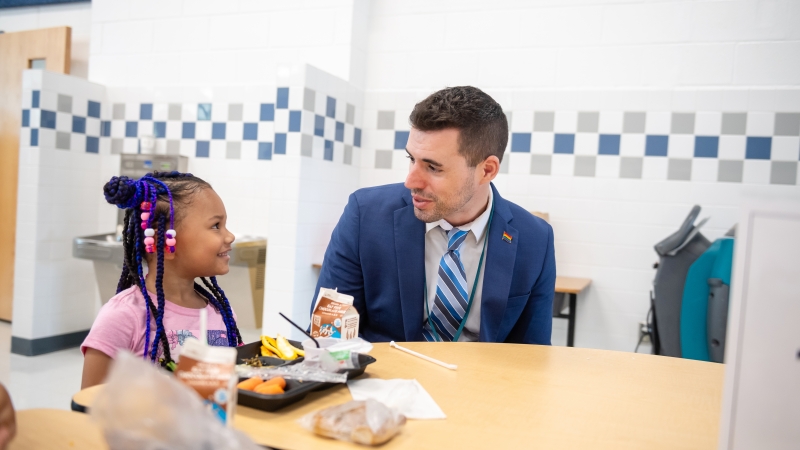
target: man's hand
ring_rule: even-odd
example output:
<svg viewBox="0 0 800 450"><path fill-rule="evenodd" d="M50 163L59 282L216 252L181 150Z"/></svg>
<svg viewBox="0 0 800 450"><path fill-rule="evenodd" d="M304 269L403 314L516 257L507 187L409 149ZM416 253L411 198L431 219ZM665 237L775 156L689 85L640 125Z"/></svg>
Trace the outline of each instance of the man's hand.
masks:
<svg viewBox="0 0 800 450"><path fill-rule="evenodd" d="M10 442L14 437L16 433L16 423L15 412L9 395L4 386L0 385L0 450L5 450Z"/></svg>

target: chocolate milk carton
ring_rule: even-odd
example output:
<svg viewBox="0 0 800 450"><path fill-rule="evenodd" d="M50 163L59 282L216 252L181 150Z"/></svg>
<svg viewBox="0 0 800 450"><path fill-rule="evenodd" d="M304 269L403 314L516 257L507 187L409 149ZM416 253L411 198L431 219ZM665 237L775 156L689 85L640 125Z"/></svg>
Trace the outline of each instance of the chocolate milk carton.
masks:
<svg viewBox="0 0 800 450"><path fill-rule="evenodd" d="M237 353L236 348L226 347L214 347L206 345L195 339L188 339L182 348L180 357L175 374L178 379L195 390L209 409L227 426L231 427L237 399L236 383L239 381L235 374L235 368Z"/></svg>
<svg viewBox="0 0 800 450"><path fill-rule="evenodd" d="M339 293L333 289L321 288L318 295L312 315L311 326L311 336L316 337L323 337L349 339L357 337L359 326L359 314L353 306L353 297L345 294Z"/></svg>

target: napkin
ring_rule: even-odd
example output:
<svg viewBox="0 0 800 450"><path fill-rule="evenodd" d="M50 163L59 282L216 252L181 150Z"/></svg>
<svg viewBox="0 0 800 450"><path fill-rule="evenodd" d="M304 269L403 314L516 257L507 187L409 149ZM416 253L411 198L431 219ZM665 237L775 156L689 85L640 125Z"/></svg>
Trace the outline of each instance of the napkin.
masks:
<svg viewBox="0 0 800 450"><path fill-rule="evenodd" d="M396 379L387 380L377 379L363 379L361 380L351 380L346 383L354 400L360 400L373 399L381 402L410 419L443 419L447 417L425 389L416 380Z"/></svg>

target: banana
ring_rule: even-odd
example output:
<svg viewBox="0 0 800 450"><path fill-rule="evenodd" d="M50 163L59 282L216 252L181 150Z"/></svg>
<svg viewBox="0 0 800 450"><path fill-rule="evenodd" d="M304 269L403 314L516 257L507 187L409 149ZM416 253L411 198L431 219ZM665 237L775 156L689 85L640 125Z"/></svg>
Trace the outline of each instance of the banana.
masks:
<svg viewBox="0 0 800 450"><path fill-rule="evenodd" d="M287 339L279 334L275 340L277 344L277 348L283 355L284 359L293 360L297 358L297 353L295 352L295 348L288 343Z"/></svg>

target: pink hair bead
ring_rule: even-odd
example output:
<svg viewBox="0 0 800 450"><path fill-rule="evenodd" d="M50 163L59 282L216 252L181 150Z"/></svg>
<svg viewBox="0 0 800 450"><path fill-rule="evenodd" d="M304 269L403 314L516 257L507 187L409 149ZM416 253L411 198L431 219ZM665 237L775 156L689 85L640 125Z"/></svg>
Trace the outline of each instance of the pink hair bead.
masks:
<svg viewBox="0 0 800 450"><path fill-rule="evenodd" d="M146 237L144 240L144 244L147 246L152 246L154 243L155 242L153 237Z"/></svg>
<svg viewBox="0 0 800 450"><path fill-rule="evenodd" d="M144 221L149 219L150 217L150 213L148 212L143 212L140 217L142 218L140 219Z"/></svg>
<svg viewBox="0 0 800 450"><path fill-rule="evenodd" d="M151 203L146 201L144 202L142 202L140 206L140 209L145 210L149 210L151 207Z"/></svg>
<svg viewBox="0 0 800 450"><path fill-rule="evenodd" d="M142 222L141 224L141 228L144 230L148 229L147 228L147 224L146 222Z"/></svg>
<svg viewBox="0 0 800 450"><path fill-rule="evenodd" d="M172 247L174 247L176 244L176 240L173 238L167 238L166 241L166 245Z"/></svg>

